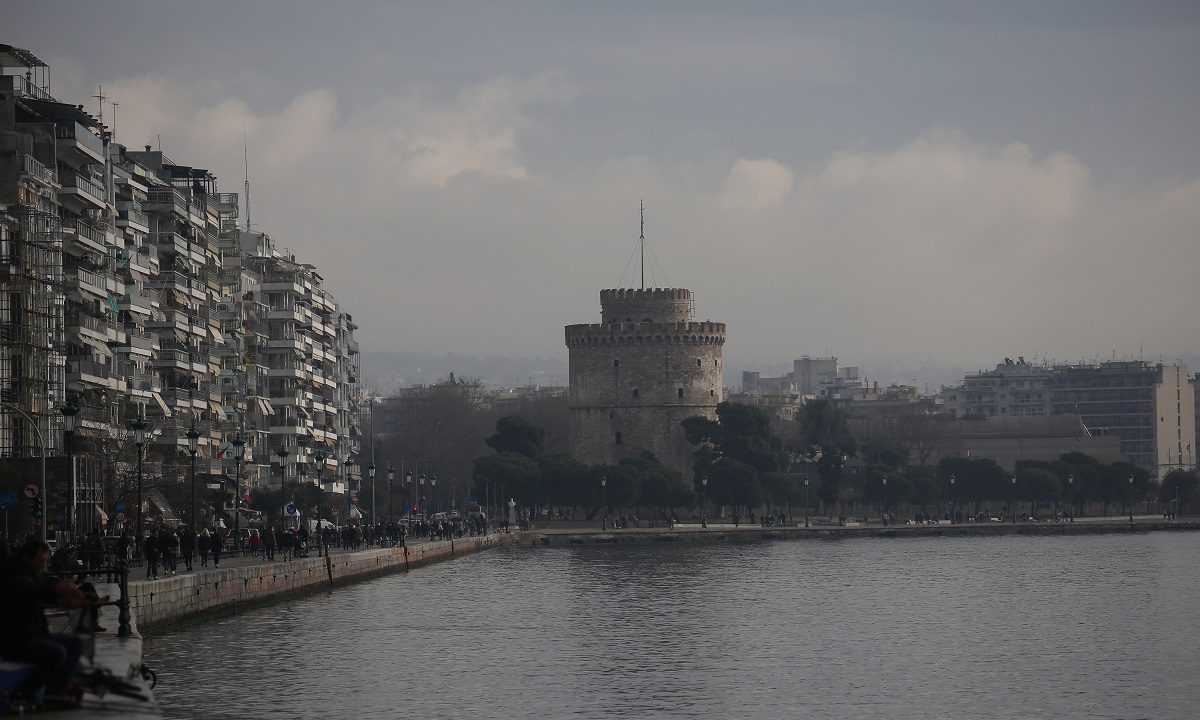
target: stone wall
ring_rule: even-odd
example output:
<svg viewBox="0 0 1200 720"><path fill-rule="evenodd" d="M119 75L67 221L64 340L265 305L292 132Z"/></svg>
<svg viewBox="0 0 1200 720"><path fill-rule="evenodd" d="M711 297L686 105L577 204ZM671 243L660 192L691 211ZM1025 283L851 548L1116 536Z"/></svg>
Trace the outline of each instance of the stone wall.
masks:
<svg viewBox="0 0 1200 720"><path fill-rule="evenodd" d="M167 625L211 614L233 612L240 606L249 606L304 593L322 590L360 580L495 547L510 540L514 536L491 535L420 544L407 548L381 548L348 553L335 553L328 558L317 557L215 570L150 581L129 581L131 610L141 628Z"/></svg>

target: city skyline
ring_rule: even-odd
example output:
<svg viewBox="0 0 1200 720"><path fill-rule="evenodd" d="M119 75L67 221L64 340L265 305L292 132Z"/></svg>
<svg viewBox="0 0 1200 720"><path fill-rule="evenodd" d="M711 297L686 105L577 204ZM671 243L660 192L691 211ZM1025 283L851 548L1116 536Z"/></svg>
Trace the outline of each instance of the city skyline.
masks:
<svg viewBox="0 0 1200 720"><path fill-rule="evenodd" d="M1186 120L1200 107L1190 80L1200 65L1197 10L1177 4L1101 4L960 9L948 5L767 7L751 12L704 8L403 8L367 3L348 13L288 3L292 23L273 23L281 5L177 7L165 16L140 3L116 3L85 23L61 23L63 12L90 10L80 3L49 3L16 11L6 40L49 61L54 94L97 114L97 85L104 85L104 120L131 149L160 142L168 156L213 170L224 192L241 191L244 153L249 154L252 222L321 269L331 290L355 311L364 349L565 358L560 327L591 316L600 289L639 284L621 273L638 240L638 201L647 201L646 237L666 276L647 277L648 285L692 288L698 318L721 317L729 326L729 366L785 365L794 354L835 355L866 368L940 363L972 370L1021 354L1062 361L1142 357L1166 360L1198 355L1193 234L1200 216L1199 146Z"/></svg>

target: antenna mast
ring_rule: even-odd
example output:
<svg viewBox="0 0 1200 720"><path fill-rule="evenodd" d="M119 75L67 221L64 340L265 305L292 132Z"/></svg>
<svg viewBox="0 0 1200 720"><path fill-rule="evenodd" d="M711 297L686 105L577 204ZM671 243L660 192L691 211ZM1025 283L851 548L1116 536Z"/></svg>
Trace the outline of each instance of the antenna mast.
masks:
<svg viewBox="0 0 1200 720"><path fill-rule="evenodd" d="M639 254L640 258L641 280L641 289L645 290L644 263L645 244L644 227L644 200L640 200L640 247Z"/></svg>
<svg viewBox="0 0 1200 720"><path fill-rule="evenodd" d="M251 229L250 218L250 185L248 175L248 142L246 132L244 126L244 185L245 207L245 229L248 233Z"/></svg>

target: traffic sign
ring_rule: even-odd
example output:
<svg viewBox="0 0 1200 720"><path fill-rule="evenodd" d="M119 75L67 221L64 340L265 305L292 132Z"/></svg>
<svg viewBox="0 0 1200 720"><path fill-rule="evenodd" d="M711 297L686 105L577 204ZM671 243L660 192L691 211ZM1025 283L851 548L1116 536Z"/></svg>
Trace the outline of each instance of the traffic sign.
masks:
<svg viewBox="0 0 1200 720"><path fill-rule="evenodd" d="M115 503L114 509L116 513L121 514L125 512L126 507L124 501L119 501Z"/></svg>
<svg viewBox="0 0 1200 720"><path fill-rule="evenodd" d="M40 494L40 489L38 485L32 482L27 484L23 488L23 493L26 498L31 499L36 499Z"/></svg>
<svg viewBox="0 0 1200 720"><path fill-rule="evenodd" d="M287 503L285 510L286 515L293 515L298 514L297 509L294 503Z"/></svg>
<svg viewBox="0 0 1200 720"><path fill-rule="evenodd" d="M10 491L0 492L0 509L7 510L15 506L16 502L16 498L14 493Z"/></svg>

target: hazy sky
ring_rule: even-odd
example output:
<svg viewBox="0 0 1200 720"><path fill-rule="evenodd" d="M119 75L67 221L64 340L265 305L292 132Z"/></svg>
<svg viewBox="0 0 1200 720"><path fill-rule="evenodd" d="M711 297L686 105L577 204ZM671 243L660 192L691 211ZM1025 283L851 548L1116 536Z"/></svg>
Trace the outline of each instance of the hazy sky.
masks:
<svg viewBox="0 0 1200 720"><path fill-rule="evenodd" d="M624 271L638 240L638 200L646 200L646 237L662 269L646 282L693 289L697 318L727 322L729 361L785 363L798 354L835 354L851 365L959 364L975 369L1018 354L1068 360L1200 353L1200 2L606 3L42 2L5 2L4 42L28 48L50 63L53 93L96 112L96 84L118 103L117 139L131 147L158 143L176 162L211 168L227 193L242 191L243 128L249 139L253 223L323 273L332 292L356 317L365 349L565 357L563 325L599 321L598 290L639 282Z"/></svg>

